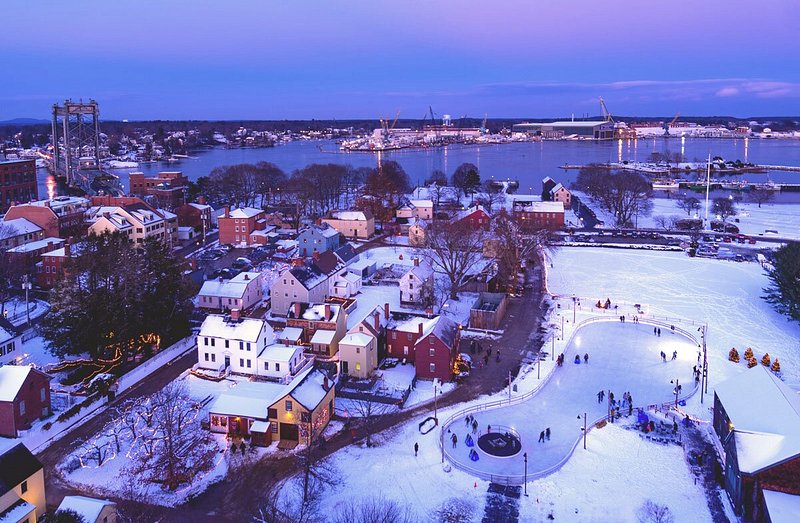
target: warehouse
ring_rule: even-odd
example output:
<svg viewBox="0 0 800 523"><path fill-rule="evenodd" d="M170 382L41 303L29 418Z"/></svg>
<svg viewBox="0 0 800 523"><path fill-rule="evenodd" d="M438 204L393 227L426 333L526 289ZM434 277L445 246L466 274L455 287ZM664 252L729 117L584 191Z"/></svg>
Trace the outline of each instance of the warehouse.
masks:
<svg viewBox="0 0 800 523"><path fill-rule="evenodd" d="M591 139L613 139L614 135L614 123L603 121L556 121L558 122L540 123L532 123L528 122L524 123L516 124L512 127L514 132L520 132L540 136L544 138L564 138L571 137Z"/></svg>

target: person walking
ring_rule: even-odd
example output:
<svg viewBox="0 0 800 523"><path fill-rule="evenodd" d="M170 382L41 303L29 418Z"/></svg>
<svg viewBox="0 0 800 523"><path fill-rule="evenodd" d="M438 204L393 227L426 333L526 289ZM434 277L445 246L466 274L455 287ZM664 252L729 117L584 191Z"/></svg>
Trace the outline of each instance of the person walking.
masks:
<svg viewBox="0 0 800 523"><path fill-rule="evenodd" d="M589 357L588 353L585 353L583 357L584 359L584 363L588 364L588 361Z"/></svg>
<svg viewBox="0 0 800 523"><path fill-rule="evenodd" d="M659 327L657 330L657 336L660 337L661 335L661 330Z"/></svg>
<svg viewBox="0 0 800 523"><path fill-rule="evenodd" d="M672 357L672 361L675 361L677 358L677 351L675 350L674 349Z"/></svg>
<svg viewBox="0 0 800 523"><path fill-rule="evenodd" d="M548 441L550 440L551 430L548 426L545 431L545 436Z"/></svg>
<svg viewBox="0 0 800 523"><path fill-rule="evenodd" d="M452 442L452 447L455 448L456 448L457 444L457 436L454 432L451 438Z"/></svg>
<svg viewBox="0 0 800 523"><path fill-rule="evenodd" d="M538 441L539 442L544 442L545 438L545 431L541 431L540 434Z"/></svg>
<svg viewBox="0 0 800 523"><path fill-rule="evenodd" d="M478 429L478 425L477 421L473 419L472 428L472 433L475 434L476 434Z"/></svg>
<svg viewBox="0 0 800 523"><path fill-rule="evenodd" d="M654 335L657 335L657 329L658 328L654 327Z"/></svg>
<svg viewBox="0 0 800 523"><path fill-rule="evenodd" d="M598 404L601 403L602 403L605 394L603 390L602 390L597 393Z"/></svg>
<svg viewBox="0 0 800 523"><path fill-rule="evenodd" d="M415 458L418 455L419 445L417 441L414 445Z"/></svg>

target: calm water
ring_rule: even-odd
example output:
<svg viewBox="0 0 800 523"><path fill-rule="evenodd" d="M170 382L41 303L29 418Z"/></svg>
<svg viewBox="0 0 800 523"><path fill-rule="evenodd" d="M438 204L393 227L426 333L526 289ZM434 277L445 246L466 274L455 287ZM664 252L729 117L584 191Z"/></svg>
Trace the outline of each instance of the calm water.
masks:
<svg viewBox="0 0 800 523"><path fill-rule="evenodd" d="M768 165L789 165L800 166L800 140L667 139L656 138L645 140L607 141L558 141L530 142L495 145L458 145L432 149L410 149L383 153L341 152L334 141L298 141L273 148L255 149L232 149L216 148L193 152L191 158L175 162L141 163L138 169L113 170L120 177L124 188L128 188L128 172L141 171L148 175L167 170L181 170L192 180L207 175L216 166L263 161L273 162L288 173L312 163L328 163L349 164L356 167L375 166L379 158L395 160L402 165L414 183L420 183L436 168L450 175L457 166L464 162L472 162L479 167L482 178L513 179L520 181L520 192L539 192L542 177L549 176L565 184L573 181L578 171L559 169L560 165L629 160L644 161L654 152L682 152L687 160L703 160L710 154L732 160ZM739 177L754 182L772 181L800 184L800 172L775 171L767 174L749 174ZM40 175L40 196L47 195L46 172ZM800 193L781 195L780 201L800 201Z"/></svg>

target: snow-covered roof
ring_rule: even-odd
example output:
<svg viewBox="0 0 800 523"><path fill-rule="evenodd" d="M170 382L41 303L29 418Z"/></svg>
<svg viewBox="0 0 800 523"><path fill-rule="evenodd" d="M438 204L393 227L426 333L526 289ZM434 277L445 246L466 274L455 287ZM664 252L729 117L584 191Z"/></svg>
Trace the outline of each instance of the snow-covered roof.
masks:
<svg viewBox="0 0 800 523"><path fill-rule="evenodd" d="M253 422L250 426L250 433L258 433L263 434L269 432L271 422L258 420Z"/></svg>
<svg viewBox="0 0 800 523"><path fill-rule="evenodd" d="M465 209L457 212L453 217L451 221L457 222L477 212L481 212L488 216L489 214L486 210L482 205L475 205Z"/></svg>
<svg viewBox="0 0 800 523"><path fill-rule="evenodd" d="M415 207L420 208L433 208L433 201L429 199L418 199L414 200L410 200L409 203Z"/></svg>
<svg viewBox="0 0 800 523"><path fill-rule="evenodd" d="M565 188L562 183L558 183L557 185L552 188L550 192L551 194L555 194L560 190Z"/></svg>
<svg viewBox="0 0 800 523"><path fill-rule="evenodd" d="M249 218L254 217L265 212L262 210L249 207L244 208L236 209L230 212L230 218Z"/></svg>
<svg viewBox="0 0 800 523"><path fill-rule="evenodd" d="M311 304L303 302L293 302L290 306L288 312L288 318L301 319L312 321L336 322L341 312L341 305L337 304L319 303ZM299 316L296 312L296 305L299 305Z"/></svg>
<svg viewBox="0 0 800 523"><path fill-rule="evenodd" d="M20 235L34 233L42 231L42 228L35 224L24 218L15 218L17 219L5 220L3 221L0 227L0 240L4 240L10 238Z"/></svg>
<svg viewBox="0 0 800 523"><path fill-rule="evenodd" d="M255 272L243 272L228 280L222 279L222 282L218 279L210 280L205 281L202 286L199 295L235 298L241 299L243 297L248 285L259 277L261 273Z"/></svg>
<svg viewBox="0 0 800 523"><path fill-rule="evenodd" d="M278 334L277 339L281 341L295 341L302 338L303 333L303 329L299 327L286 327Z"/></svg>
<svg viewBox="0 0 800 523"><path fill-rule="evenodd" d="M34 513L37 507L34 505L14 495L12 499L16 499L17 501L11 505L7 511L3 512L0 518L0 523L24 521L28 521L30 515Z"/></svg>
<svg viewBox="0 0 800 523"><path fill-rule="evenodd" d="M14 338L18 336L19 335L14 332L10 332L5 328L1 326L0 327L0 344L3 344Z"/></svg>
<svg viewBox="0 0 800 523"><path fill-rule="evenodd" d="M330 330L317 330L310 340L310 343L315 344L323 344L327 345L333 342L336 335L336 331Z"/></svg>
<svg viewBox="0 0 800 523"><path fill-rule="evenodd" d="M47 247L49 243L55 248L65 242L63 239L54 237L48 237L9 249L7 252L20 253L32 252Z"/></svg>
<svg viewBox="0 0 800 523"><path fill-rule="evenodd" d="M211 314L206 317L201 327L199 334L201 336L232 340L237 340L251 342L256 342L260 339L262 331L267 334L267 343L275 339L274 331L265 320L256 318L241 318L238 320L231 320L230 316L226 316L217 314Z"/></svg>
<svg viewBox="0 0 800 523"><path fill-rule="evenodd" d="M366 221L372 218L372 214L368 211L348 210L339 210L335 211L331 211L331 218L336 220L351 221Z"/></svg>
<svg viewBox="0 0 800 523"><path fill-rule="evenodd" d="M274 231L275 227L273 226L267 226L267 228L260 230L254 230L249 234L253 237L268 237Z"/></svg>
<svg viewBox="0 0 800 523"><path fill-rule="evenodd" d="M238 382L235 386L219 396L209 409L211 413L265 420L268 418L268 409L278 400L291 390L291 386L272 382Z"/></svg>
<svg viewBox="0 0 800 523"><path fill-rule="evenodd" d="M766 489L762 490L770 522L773 523L796 523L800 518L800 496Z"/></svg>
<svg viewBox="0 0 800 523"><path fill-rule="evenodd" d="M351 283L357 283L361 281L361 277L357 275L350 272L347 272L340 276L345 280Z"/></svg>
<svg viewBox="0 0 800 523"><path fill-rule="evenodd" d="M72 510L85 519L87 523L95 523L98 519L104 507L108 505L116 505L113 501L103 500L82 496L65 496L56 511L68 510Z"/></svg>
<svg viewBox="0 0 800 523"><path fill-rule="evenodd" d="M519 202L519 206L526 212L559 213L564 213L564 206L563 202L554 202L550 201L546 202L540 201L534 201L532 202Z"/></svg>
<svg viewBox="0 0 800 523"><path fill-rule="evenodd" d="M421 281L425 281L432 276L434 271L430 265L425 262L423 262L418 265L415 265L410 268L403 277L404 278L409 275L412 274Z"/></svg>
<svg viewBox="0 0 800 523"><path fill-rule="evenodd" d="M355 332L357 333L348 334L340 341L340 345L361 346L367 346L374 338L373 336L359 332Z"/></svg>
<svg viewBox="0 0 800 523"><path fill-rule="evenodd" d="M311 367L311 372L307 371L300 376L295 381L296 384L291 392L291 396L309 411L313 411L320 403L324 398L333 383L329 383L329 388L325 390L324 385L326 376L321 370Z"/></svg>
<svg viewBox="0 0 800 523"><path fill-rule="evenodd" d="M734 436L736 440L737 456L740 471L747 473L755 473L793 457L800 455L800 397L771 372L760 364L716 386L715 392L733 425ZM753 408L752 398L758 398L759 408Z"/></svg>
<svg viewBox="0 0 800 523"><path fill-rule="evenodd" d="M378 265L376 261L368 258L362 258L357 261L353 262L349 267L351 271L352 270L361 272L365 269L369 267Z"/></svg>
<svg viewBox="0 0 800 523"><path fill-rule="evenodd" d="M213 210L213 208L209 205L202 204L196 203L190 203L187 205L189 205L197 209L202 211L207 209L209 210Z"/></svg>
<svg viewBox="0 0 800 523"><path fill-rule="evenodd" d="M299 353L303 352L303 348L293 345L287 345L276 343L265 347L258 356L259 359L264 359L272 361L285 362L289 362Z"/></svg>
<svg viewBox="0 0 800 523"><path fill-rule="evenodd" d="M5 365L0 368L0 401L6 402L10 402L14 400L29 374L34 368L30 366Z"/></svg>
<svg viewBox="0 0 800 523"><path fill-rule="evenodd" d="M290 269L290 272L299 283L309 290L327 281L328 275L321 272L314 264L310 266L297 267Z"/></svg>

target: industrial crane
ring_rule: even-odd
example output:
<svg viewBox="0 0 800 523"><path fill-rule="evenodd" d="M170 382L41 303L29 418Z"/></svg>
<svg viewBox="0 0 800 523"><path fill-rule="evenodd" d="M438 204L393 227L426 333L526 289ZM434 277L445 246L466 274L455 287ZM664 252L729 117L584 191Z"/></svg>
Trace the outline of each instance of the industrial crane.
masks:
<svg viewBox="0 0 800 523"><path fill-rule="evenodd" d="M667 137L671 136L669 130L676 122L681 114L680 110L668 124L666 122L664 125L664 136Z"/></svg>
<svg viewBox="0 0 800 523"><path fill-rule="evenodd" d="M614 122L614 120L611 114L608 110L604 101L602 97L599 97L600 107L601 105L601 111L603 118L604 122Z"/></svg>

